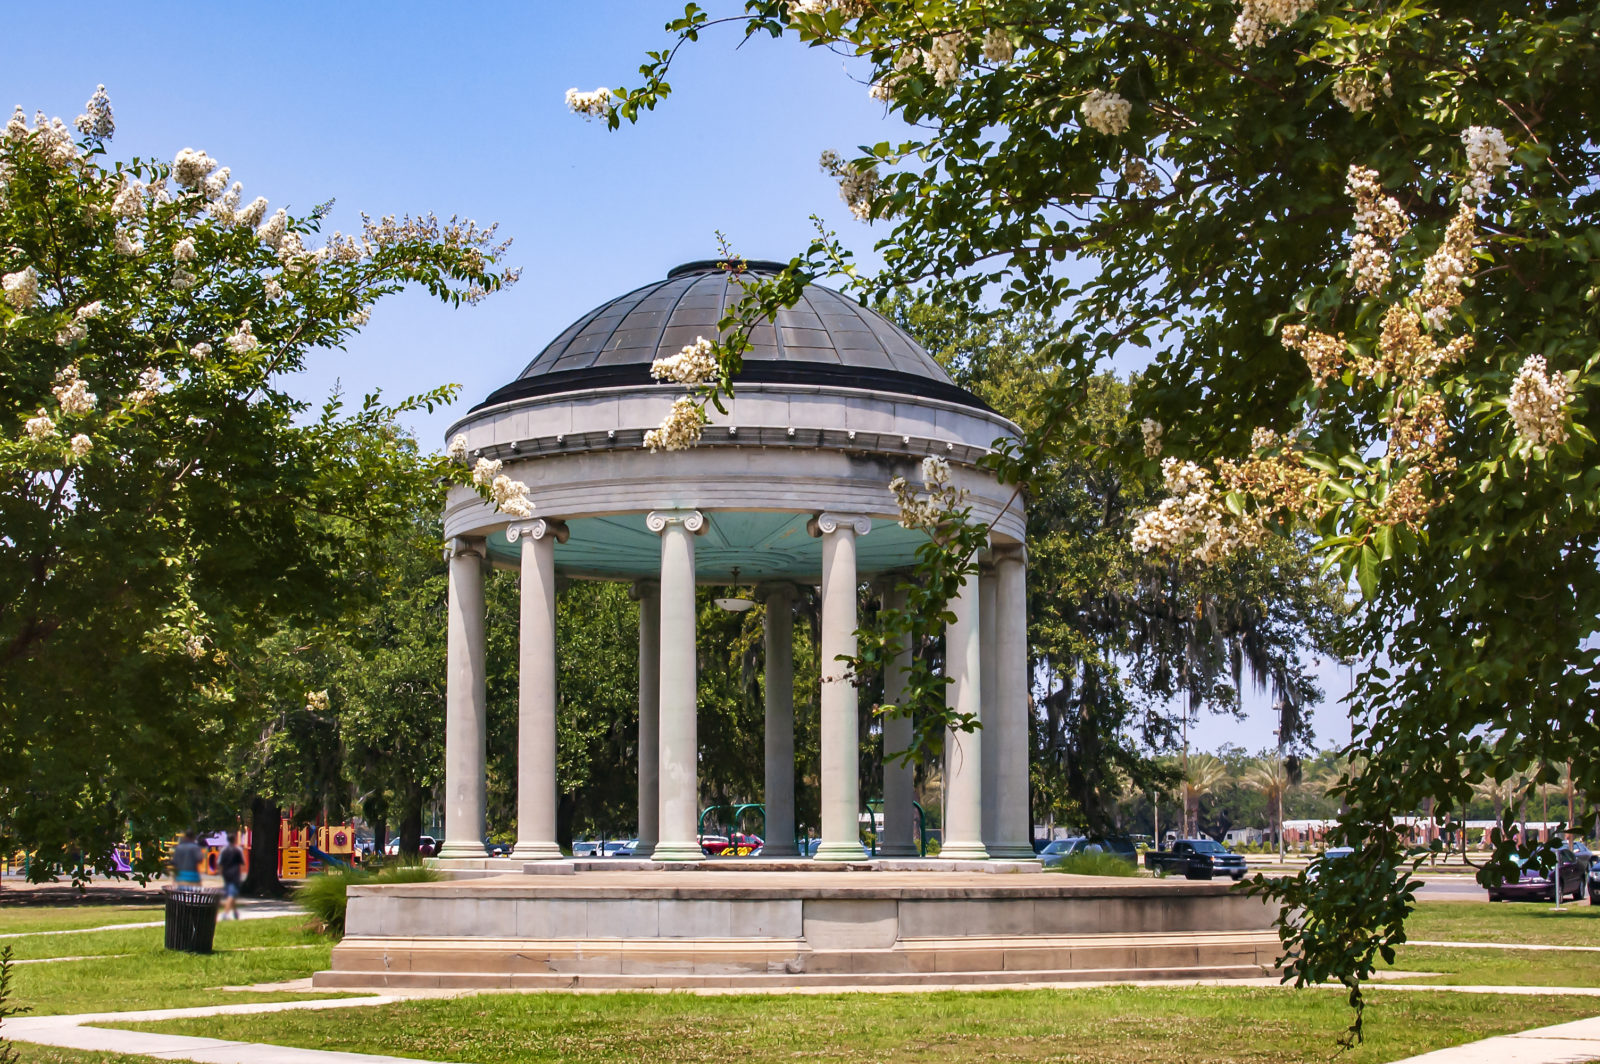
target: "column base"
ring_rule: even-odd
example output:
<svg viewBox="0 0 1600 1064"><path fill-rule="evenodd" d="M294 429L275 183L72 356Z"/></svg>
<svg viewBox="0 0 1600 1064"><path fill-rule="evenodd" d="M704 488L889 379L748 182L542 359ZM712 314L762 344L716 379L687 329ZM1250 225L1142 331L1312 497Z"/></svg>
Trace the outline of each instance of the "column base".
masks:
<svg viewBox="0 0 1600 1064"><path fill-rule="evenodd" d="M938 857L942 859L953 860L987 860L991 856L985 847L980 843L968 843L956 842L941 847ZM1033 856L1030 849L1029 856Z"/></svg>
<svg viewBox="0 0 1600 1064"><path fill-rule="evenodd" d="M487 856L487 850L481 842L456 842L446 841L442 847L435 856L442 859L480 859Z"/></svg>
<svg viewBox="0 0 1600 1064"><path fill-rule="evenodd" d="M635 859L643 859L653 857L658 843L652 842L647 843L641 842L636 845L631 856Z"/></svg>
<svg viewBox="0 0 1600 1064"><path fill-rule="evenodd" d="M869 859L860 844L856 843L823 842L819 846L812 859L818 862L858 862Z"/></svg>
<svg viewBox="0 0 1600 1064"><path fill-rule="evenodd" d="M542 860L562 860L565 856L557 845L553 842L518 842L513 850L511 856L516 859L533 861Z"/></svg>
<svg viewBox="0 0 1600 1064"><path fill-rule="evenodd" d="M699 861L705 859L705 853L697 843L682 843L658 842L651 855L652 859L658 861Z"/></svg>
<svg viewBox="0 0 1600 1064"><path fill-rule="evenodd" d="M989 857L995 859L1014 861L1021 860L1037 860L1037 854L1030 845L1014 844L997 844L986 847Z"/></svg>
<svg viewBox="0 0 1600 1064"><path fill-rule="evenodd" d="M796 846L792 843L785 847L764 842L762 849L762 857L775 857L792 858L800 856Z"/></svg>

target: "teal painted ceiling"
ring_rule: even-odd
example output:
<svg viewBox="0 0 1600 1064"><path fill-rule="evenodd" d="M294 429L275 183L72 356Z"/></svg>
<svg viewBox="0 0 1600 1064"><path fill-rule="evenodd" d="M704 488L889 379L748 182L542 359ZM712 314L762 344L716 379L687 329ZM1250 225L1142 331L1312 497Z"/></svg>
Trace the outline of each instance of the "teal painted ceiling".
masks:
<svg viewBox="0 0 1600 1064"><path fill-rule="evenodd" d="M697 578L702 582L732 579L733 568L738 566L740 582L782 579L814 583L820 581L821 541L807 534L808 514L716 511L707 514L707 530L695 538ZM557 571L572 575L620 579L655 578L659 569L660 538L646 528L644 513L569 520L569 540L554 547ZM892 520L876 519L869 535L857 538L858 572L864 575L907 567L914 563L916 547L927 539L924 533L902 528ZM501 531L487 540L492 555L514 562L520 555L520 544L509 544Z"/></svg>

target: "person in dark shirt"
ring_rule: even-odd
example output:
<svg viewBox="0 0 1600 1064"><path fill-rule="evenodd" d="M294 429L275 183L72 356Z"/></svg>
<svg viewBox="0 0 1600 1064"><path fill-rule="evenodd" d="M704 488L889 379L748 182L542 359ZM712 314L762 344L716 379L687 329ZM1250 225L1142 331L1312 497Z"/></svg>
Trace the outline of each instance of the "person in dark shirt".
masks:
<svg viewBox="0 0 1600 1064"><path fill-rule="evenodd" d="M219 870L224 882L224 899L220 917L238 919L237 902L244 873L245 857L243 850L237 845L237 832L230 831L227 835L227 845L219 856Z"/></svg>
<svg viewBox="0 0 1600 1064"><path fill-rule="evenodd" d="M199 888L201 882L199 870L205 858L204 850L196 842L195 834L192 830L185 832L170 858L174 873L174 881L178 886Z"/></svg>

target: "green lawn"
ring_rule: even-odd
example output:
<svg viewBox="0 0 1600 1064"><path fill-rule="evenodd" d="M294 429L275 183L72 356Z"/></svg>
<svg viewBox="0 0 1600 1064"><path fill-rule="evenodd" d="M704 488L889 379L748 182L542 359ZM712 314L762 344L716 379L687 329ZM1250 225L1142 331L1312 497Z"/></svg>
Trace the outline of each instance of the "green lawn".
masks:
<svg viewBox="0 0 1600 1064"><path fill-rule="evenodd" d="M835 1061L958 1062L994 1061L1173 1062L1379 1062L1485 1037L1600 1014L1600 1001L1399 992L1372 995L1365 1044L1344 1055L1334 1045L1351 1015L1338 991L1270 988L1108 988L1059 990L813 995L563 994L489 995L328 1012L298 1012L133 1025L143 1029L329 1049L491 1064L537 1062L704 1062L752 1064L821 1057Z"/></svg>
<svg viewBox="0 0 1600 1064"><path fill-rule="evenodd" d="M1455 985L1600 987L1600 953L1403 946L1398 949L1394 968L1404 971L1438 973L1430 977L1405 981ZM1596 1002L1596 1011L1600 1013L1600 1002Z"/></svg>
<svg viewBox="0 0 1600 1064"><path fill-rule="evenodd" d="M126 923L144 922L163 919L163 909L160 905L138 906L103 906L99 905L45 906L0 905L0 934L79 929Z"/></svg>
<svg viewBox="0 0 1600 1064"><path fill-rule="evenodd" d="M165 951L162 928L49 936L10 940L19 958L91 956L89 960L19 965L13 970L16 1003L30 1006L36 1015L110 1011L303 998L307 993L245 993L215 989L220 987L301 979L329 966L330 940L306 933L302 916L218 924L214 954L201 956ZM339 996L320 992L311 996Z"/></svg>
<svg viewBox="0 0 1600 1064"><path fill-rule="evenodd" d="M1562 912L1554 912L1549 903L1499 902L1422 902L1406 923L1406 931L1409 938L1439 941L1466 941L1561 945L1600 946L1600 906L1568 903Z"/></svg>

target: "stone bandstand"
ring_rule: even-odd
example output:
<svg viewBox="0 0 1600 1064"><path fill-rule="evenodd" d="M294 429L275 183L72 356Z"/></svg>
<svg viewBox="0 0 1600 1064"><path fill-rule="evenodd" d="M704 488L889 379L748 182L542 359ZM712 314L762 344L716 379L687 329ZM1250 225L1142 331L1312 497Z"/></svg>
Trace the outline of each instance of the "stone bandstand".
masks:
<svg viewBox="0 0 1600 1064"><path fill-rule="evenodd" d="M450 430L464 437L470 462L487 457L526 486L535 517L513 521L465 487L450 491L444 519L449 558L445 840L439 865L460 877L444 883L352 888L347 934L318 985L587 987L994 982L1182 974L1259 975L1277 953L1269 907L1216 884L1094 879L1037 873L1028 804L1029 699L1023 499L976 464L996 442L1020 431L956 384L908 335L880 315L819 284L757 332L725 414L715 413L698 446L654 453L643 443L684 389L652 380L650 364L708 336L739 289L716 262L695 262L587 312ZM951 604L945 651L950 706L981 720L981 731L947 734L942 859L914 862L912 771L887 759L910 743L910 722L886 719L881 859L865 860L860 843L858 691L832 662L854 652L859 588L873 581L893 606L925 533L903 528L888 483L897 475L919 484L923 458L944 458L978 519L993 526L979 574ZM556 843L557 578L628 581L639 609L638 860L566 861ZM765 855L758 862L704 860L698 840L695 587L740 582L765 600ZM489 564L521 570L517 839L512 859L486 857L484 570ZM792 608L800 586L820 587L820 844L813 860L799 860L795 846ZM885 698L897 698L905 662L885 670Z"/></svg>

